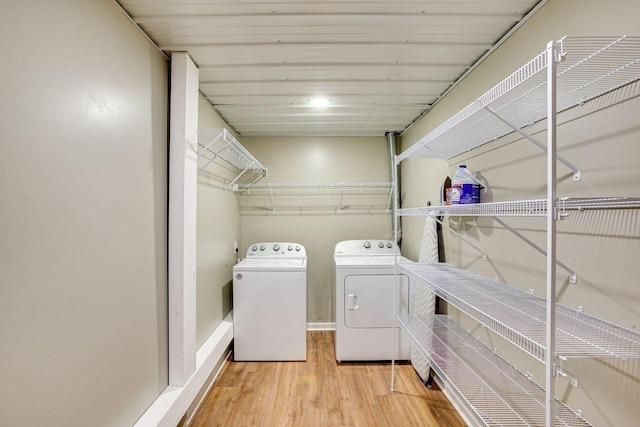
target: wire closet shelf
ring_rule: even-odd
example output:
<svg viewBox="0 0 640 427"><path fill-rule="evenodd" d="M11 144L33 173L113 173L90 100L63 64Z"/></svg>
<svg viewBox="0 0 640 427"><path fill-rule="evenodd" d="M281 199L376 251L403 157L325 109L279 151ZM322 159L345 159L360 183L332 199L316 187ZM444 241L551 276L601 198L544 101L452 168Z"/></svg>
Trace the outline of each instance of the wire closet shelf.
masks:
<svg viewBox="0 0 640 427"><path fill-rule="evenodd" d="M426 356L440 379L445 381L451 395L468 418L479 426L544 426L545 390L534 381L469 334L445 315L431 315L423 316L397 315L396 319L422 354ZM578 414L555 398L555 425L576 427L592 425Z"/></svg>
<svg viewBox="0 0 640 427"><path fill-rule="evenodd" d="M256 182L267 175L267 168L261 163L225 129L206 129L196 131L190 139L197 143L198 169L203 172L213 164L217 164L229 172L229 176L227 188L233 187L237 182L250 183Z"/></svg>
<svg viewBox="0 0 640 427"><path fill-rule="evenodd" d="M420 285L432 291L538 360L544 362L545 358L546 316L546 303L545 299L487 278L481 275L443 263L436 264L399 264L399 270ZM640 358L640 333L597 318L575 309L556 304L556 353L561 358L614 357L623 359Z"/></svg>
<svg viewBox="0 0 640 427"><path fill-rule="evenodd" d="M275 213L279 209L326 208L337 209L339 213L348 208L359 209L382 209L387 212L391 211L392 203L393 183L387 182L372 182L352 183L343 182L339 183L272 183L250 184L238 184L233 187L242 208L248 209L262 203Z"/></svg>
<svg viewBox="0 0 640 427"><path fill-rule="evenodd" d="M546 77L547 58L546 52L542 52L511 75L396 157L398 162L410 157L438 157L449 159L513 132L513 127L522 128L535 124L547 118L546 101L547 82ZM557 65L557 112L561 113L636 81L640 79L640 37L566 37L559 42L562 59Z"/></svg>
<svg viewBox="0 0 640 427"><path fill-rule="evenodd" d="M508 216L517 217L545 217L548 212L546 199L480 203L476 204L431 206L412 208L399 209L397 214L405 216L422 216L426 215L437 216L479 216L502 217ZM557 199L555 208L559 216L567 216L572 211L578 211L602 209L640 209L640 198L618 197L584 198L577 198L565 197Z"/></svg>

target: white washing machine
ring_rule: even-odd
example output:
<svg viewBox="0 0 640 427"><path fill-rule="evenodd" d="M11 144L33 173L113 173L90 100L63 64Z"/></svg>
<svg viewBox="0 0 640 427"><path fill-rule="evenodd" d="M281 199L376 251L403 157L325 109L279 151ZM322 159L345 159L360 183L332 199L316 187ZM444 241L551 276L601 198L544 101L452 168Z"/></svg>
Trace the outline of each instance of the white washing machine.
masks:
<svg viewBox="0 0 640 427"><path fill-rule="evenodd" d="M334 255L336 270L336 317L335 350L337 361L360 361L389 360L393 358L393 313L408 313L410 301L408 278L404 275L395 275L397 286L394 285L395 253L398 249L394 242L386 240L350 240L338 243L335 248ZM394 358L407 361L410 357L410 343L408 338L397 329L396 336L398 344ZM398 262L412 262L407 259L398 254ZM393 306L394 291L396 304L395 311Z"/></svg>
<svg viewBox="0 0 640 427"><path fill-rule="evenodd" d="M306 275L307 261L305 248L300 244L288 242L265 242L252 244L247 251L246 258L233 267L233 311L234 333L234 361L306 361L307 349L306 344L307 284Z"/></svg>

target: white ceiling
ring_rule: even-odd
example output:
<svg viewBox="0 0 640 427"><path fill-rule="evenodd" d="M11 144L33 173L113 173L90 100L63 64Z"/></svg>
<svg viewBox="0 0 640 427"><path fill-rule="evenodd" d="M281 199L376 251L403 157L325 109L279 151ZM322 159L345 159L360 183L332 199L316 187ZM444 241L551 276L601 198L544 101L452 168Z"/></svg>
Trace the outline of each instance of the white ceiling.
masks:
<svg viewBox="0 0 640 427"><path fill-rule="evenodd" d="M240 134L246 136L286 136L313 135L360 136L383 135L388 131L402 131L425 112L458 79L536 6L541 0L330 0L318 1L296 0L118 0L118 2L149 37L165 52L187 51L200 69L200 89L223 118ZM329 96L332 103L329 108L319 109L309 106L308 99L316 95Z"/></svg>

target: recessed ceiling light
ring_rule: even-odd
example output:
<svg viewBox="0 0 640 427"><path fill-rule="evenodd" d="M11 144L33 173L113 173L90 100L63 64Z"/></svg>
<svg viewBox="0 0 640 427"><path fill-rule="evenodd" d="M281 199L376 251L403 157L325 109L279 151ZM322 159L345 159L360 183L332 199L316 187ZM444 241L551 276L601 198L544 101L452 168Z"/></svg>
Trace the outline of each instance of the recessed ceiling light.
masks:
<svg viewBox="0 0 640 427"><path fill-rule="evenodd" d="M313 107L321 108L325 108L329 106L331 102L330 98L324 97L313 97L309 99L309 104Z"/></svg>

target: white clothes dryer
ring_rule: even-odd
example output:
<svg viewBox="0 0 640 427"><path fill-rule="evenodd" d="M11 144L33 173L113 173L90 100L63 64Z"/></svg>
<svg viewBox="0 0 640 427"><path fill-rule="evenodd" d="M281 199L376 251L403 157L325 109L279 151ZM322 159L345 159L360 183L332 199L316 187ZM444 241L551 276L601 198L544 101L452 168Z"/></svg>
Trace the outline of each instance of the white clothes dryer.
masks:
<svg viewBox="0 0 640 427"><path fill-rule="evenodd" d="M305 248L300 244L288 242L263 242L250 245L246 258L233 267L233 312L234 334L234 361L305 361L307 356L306 335L307 295L307 283L306 276L307 260Z"/></svg>
<svg viewBox="0 0 640 427"><path fill-rule="evenodd" d="M394 242L387 240L350 240L337 243L334 251L336 295L336 317L335 350L337 361L366 361L398 359L407 361L410 357L410 341L400 330L396 330L397 346L394 353L393 331L394 313L408 313L410 301L408 277L400 274L394 275L397 246ZM398 262L412 262L398 254ZM396 302L395 308L392 301Z"/></svg>

